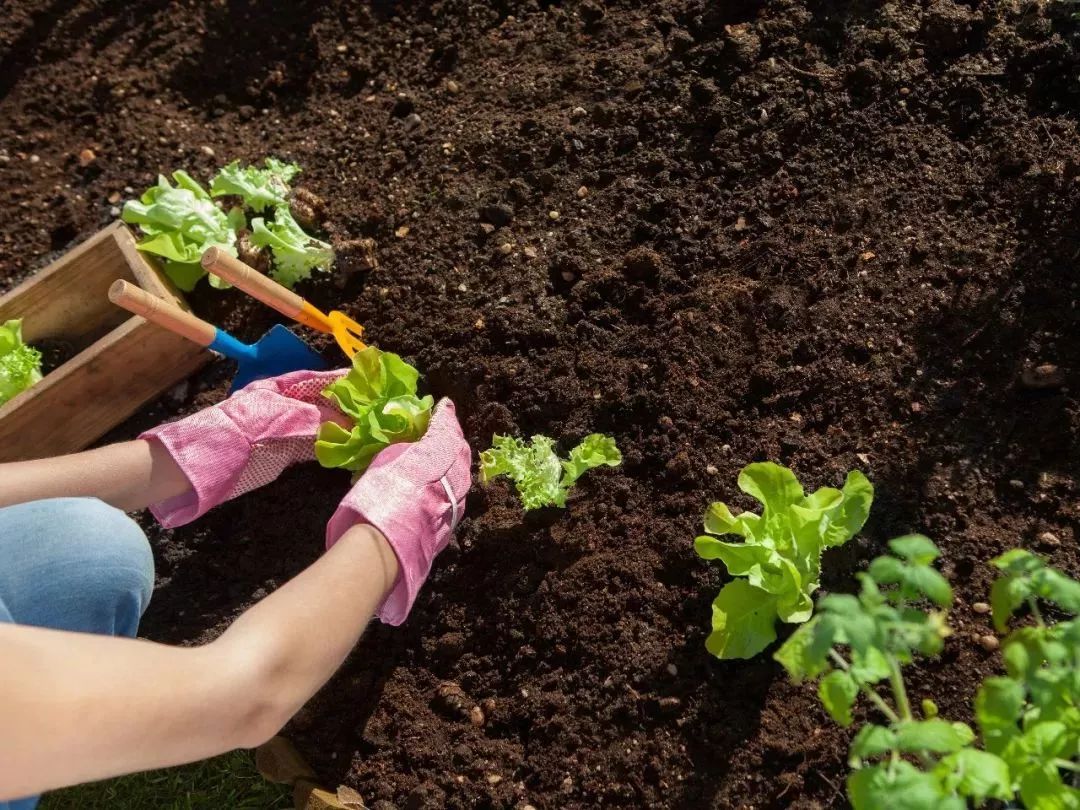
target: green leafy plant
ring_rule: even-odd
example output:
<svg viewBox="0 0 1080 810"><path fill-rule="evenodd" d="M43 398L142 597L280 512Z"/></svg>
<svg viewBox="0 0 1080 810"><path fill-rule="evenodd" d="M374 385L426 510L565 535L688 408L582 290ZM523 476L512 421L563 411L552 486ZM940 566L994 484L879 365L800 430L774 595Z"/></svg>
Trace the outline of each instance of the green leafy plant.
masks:
<svg viewBox="0 0 1080 810"><path fill-rule="evenodd" d="M138 225L145 236L138 243L139 250L159 256L164 260L165 271L177 286L190 292L201 277L207 275L199 263L202 252L211 247L217 247L236 257L236 231L246 225L243 212L236 207L227 214L219 208L208 193L183 170L173 172L174 188L164 176L159 176L157 184L146 191L138 201L128 201L123 208L122 218L125 222ZM220 288L229 286L213 276L210 281L213 286Z"/></svg>
<svg viewBox="0 0 1080 810"><path fill-rule="evenodd" d="M294 218L289 203L290 183L300 171L299 166L267 157L262 168L231 163L219 171L212 181L210 194L184 171L173 172L174 187L164 176L138 200L126 202L122 214L123 221L140 226L143 236L137 248L161 257L166 273L182 290L191 291L206 273L199 262L204 251L213 245L236 257L240 247L269 249L272 256L270 275L289 288L310 276L313 270L329 270L336 256L330 245L307 234ZM214 197L238 197L245 204L223 211ZM230 285L210 275L211 286L224 289ZM253 218L249 227L245 209L265 215ZM250 230L250 244L239 239Z"/></svg>
<svg viewBox="0 0 1080 810"><path fill-rule="evenodd" d="M600 434L591 434L572 450L568 458L563 461L557 456L554 439L541 435L533 436L530 444L514 437L494 435L492 448L480 453L480 482L485 484L495 477L503 474L512 480L526 511L548 506L565 507L569 491L586 471L603 465L615 467L621 463L622 457L613 438Z"/></svg>
<svg viewBox="0 0 1080 810"><path fill-rule="evenodd" d="M274 209L274 221L267 221L262 218L253 218L251 240L254 245L271 249L274 259L274 265L270 275L290 289L299 281L310 277L313 270L328 270L334 260L334 252L329 244L308 235L296 222L287 205L280 205Z"/></svg>
<svg viewBox="0 0 1080 810"><path fill-rule="evenodd" d="M807 621L813 613L812 595L819 585L823 549L844 544L865 524L873 498L874 488L860 471L849 472L843 489L822 488L807 496L792 471L769 461L747 465L738 476L739 488L759 501L764 506L761 516L747 511L735 517L724 503L713 503L706 512L704 522L706 534L695 538L695 549L704 560L720 559L733 577L745 577L726 584L712 604L712 632L705 643L708 650L720 659L749 658L759 653L776 639L775 620L797 624ZM743 543L725 542L716 536L734 533L745 538Z"/></svg>
<svg viewBox="0 0 1080 810"><path fill-rule="evenodd" d="M340 410L355 421L351 428L343 427L335 422L322 423L318 432L315 448L316 458L324 467L348 469L360 475L379 452L392 443L417 441L426 432L434 402L432 396L416 397L419 372L397 355L369 346L354 355L351 371L324 389L323 395L335 403Z"/></svg>
<svg viewBox="0 0 1080 810"><path fill-rule="evenodd" d="M213 197L232 195L242 197L245 206L260 214L267 209L287 205L290 188L289 183L302 171L297 164L283 162L272 157L266 157L263 168L252 166L242 167L237 160L221 169L211 182L210 190Z"/></svg>
<svg viewBox="0 0 1080 810"><path fill-rule="evenodd" d="M1074 613L1080 605L1080 585L1023 550L1014 550L992 561L1005 575L993 585L994 621L1000 630L1021 604L1030 607L1037 626L1017 628L1004 640L1003 653L1008 677L991 677L982 684L975 701L975 713L984 745L980 749L970 726L940 718L933 700L921 701L921 719L913 711L901 669L919 655L938 655L949 632L946 612L952 601L951 587L932 566L939 551L926 537L912 534L889 542L892 555L873 560L867 573L859 575L860 595L832 594L820 599L817 614L793 634L774 656L796 682L809 678L817 681L819 697L830 716L843 727L853 724L853 707L861 694L886 718L887 725L869 723L860 727L851 744L847 793L855 810L894 808L958 810L993 799L1011 803L1018 794L1026 807L1068 810L1080 807L1080 791L1067 783L1079 770L1080 633L1075 619L1048 626L1039 612L1038 599L1046 600ZM935 607L925 611L916 604L928 602ZM886 683L886 697L877 690Z"/></svg>
<svg viewBox="0 0 1080 810"><path fill-rule="evenodd" d="M981 685L975 700L975 714L988 752L999 757L1008 767L1011 783L1027 808L1080 809L1080 619L1080 584L1025 550L1014 549L991 561L1002 573L991 588L992 617L997 631L1004 631L1013 615L1025 606L1036 623L1011 630L1001 645L1007 676L989 678ZM1039 607L1039 602L1050 603L1073 617L1051 625Z"/></svg>
<svg viewBox="0 0 1080 810"><path fill-rule="evenodd" d="M21 330L21 320L10 320L0 325L0 406L42 379L41 368L41 352L24 343Z"/></svg>

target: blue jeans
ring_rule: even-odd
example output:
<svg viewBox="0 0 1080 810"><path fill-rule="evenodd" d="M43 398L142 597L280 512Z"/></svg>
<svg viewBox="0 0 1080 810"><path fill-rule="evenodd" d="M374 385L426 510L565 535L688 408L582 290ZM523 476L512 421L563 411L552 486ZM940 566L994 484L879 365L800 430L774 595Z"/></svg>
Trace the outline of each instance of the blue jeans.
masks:
<svg viewBox="0 0 1080 810"><path fill-rule="evenodd" d="M120 511L92 498L59 498L0 508L0 623L5 622L90 633L134 637L142 615L150 601L154 580L153 558L147 539L136 523ZM32 810L37 804L37 796L9 802L0 802L0 810Z"/></svg>

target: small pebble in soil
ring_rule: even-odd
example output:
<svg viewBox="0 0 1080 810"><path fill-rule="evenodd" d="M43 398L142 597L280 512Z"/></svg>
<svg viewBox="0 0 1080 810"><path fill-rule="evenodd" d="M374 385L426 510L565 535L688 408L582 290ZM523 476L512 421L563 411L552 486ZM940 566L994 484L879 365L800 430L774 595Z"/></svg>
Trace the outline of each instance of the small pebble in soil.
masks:
<svg viewBox="0 0 1080 810"><path fill-rule="evenodd" d="M1060 541L1056 534L1048 531L1039 534L1037 539L1042 545L1050 547L1056 547L1060 545Z"/></svg>
<svg viewBox="0 0 1080 810"><path fill-rule="evenodd" d="M709 475L717 475L719 471L715 465L710 464L706 466L706 473Z"/></svg>
<svg viewBox="0 0 1080 810"><path fill-rule="evenodd" d="M589 194L589 190L586 186L582 185L577 189L576 193L577 199L585 199Z"/></svg>
<svg viewBox="0 0 1080 810"><path fill-rule="evenodd" d="M107 198L107 202L114 205L120 202L122 198L121 192L111 192Z"/></svg>
<svg viewBox="0 0 1080 810"><path fill-rule="evenodd" d="M535 259L538 255L535 248L529 247L525 247L522 251L525 257L531 259Z"/></svg>
<svg viewBox="0 0 1080 810"><path fill-rule="evenodd" d="M406 132L411 132L420 126L422 122L421 117L415 113L411 113L405 117L403 121L403 127Z"/></svg>
<svg viewBox="0 0 1080 810"><path fill-rule="evenodd" d="M503 776L496 774L487 774L485 778L488 783L493 786L500 784L503 780Z"/></svg>
<svg viewBox="0 0 1080 810"><path fill-rule="evenodd" d="M507 242L500 245L499 248L499 252L503 255L509 255L513 250L513 245Z"/></svg>
<svg viewBox="0 0 1080 810"><path fill-rule="evenodd" d="M479 211L481 221L488 223L497 228L506 226L513 220L514 214L514 209L505 203L496 203L483 206Z"/></svg>
<svg viewBox="0 0 1080 810"><path fill-rule="evenodd" d="M571 119L577 119L584 118L587 114L587 110L583 107L578 106L574 108L571 112Z"/></svg>
<svg viewBox="0 0 1080 810"><path fill-rule="evenodd" d="M398 238L405 238L409 234L410 228L407 226L399 226L395 231L395 236Z"/></svg>
<svg viewBox="0 0 1080 810"><path fill-rule="evenodd" d="M486 719L483 711L480 706L473 706L469 711L469 718L472 725L478 728L484 726Z"/></svg>
<svg viewBox="0 0 1080 810"><path fill-rule="evenodd" d="M991 652L997 650L1000 646L1000 641L996 636L987 634L988 635L983 635L978 638L978 643L986 650Z"/></svg>
<svg viewBox="0 0 1080 810"><path fill-rule="evenodd" d="M681 706L681 700L677 697L671 696L662 698L658 701L658 705L661 711L668 712L676 712Z"/></svg>
<svg viewBox="0 0 1080 810"><path fill-rule="evenodd" d="M978 614L986 614L991 611L991 607L988 603L982 602L975 602L972 606L973 611Z"/></svg>
<svg viewBox="0 0 1080 810"><path fill-rule="evenodd" d="M460 85L455 81L451 79L446 82L446 90L452 94L456 94L460 92Z"/></svg>
<svg viewBox="0 0 1080 810"><path fill-rule="evenodd" d="M201 152L208 157L215 157L215 150L208 145L203 145L199 147Z"/></svg>
<svg viewBox="0 0 1080 810"><path fill-rule="evenodd" d="M86 147L85 149L81 150L78 156L78 160L81 167L85 168L94 162L97 156L93 150Z"/></svg>
<svg viewBox="0 0 1080 810"><path fill-rule="evenodd" d="M443 682L437 687L433 703L435 708L451 716L465 718L469 716L471 703L464 691L458 684L451 682Z"/></svg>
<svg viewBox="0 0 1080 810"><path fill-rule="evenodd" d="M679 671L677 665L673 663L669 663L666 668L668 674L673 677L677 676Z"/></svg>
<svg viewBox="0 0 1080 810"><path fill-rule="evenodd" d="M1037 366L1025 368L1021 375L1021 383L1024 387L1035 390L1059 388L1064 384L1064 373L1056 364L1041 364Z"/></svg>
<svg viewBox="0 0 1080 810"><path fill-rule="evenodd" d="M551 210L548 214L550 220L554 221L559 219L561 215L559 211L555 210Z"/></svg>

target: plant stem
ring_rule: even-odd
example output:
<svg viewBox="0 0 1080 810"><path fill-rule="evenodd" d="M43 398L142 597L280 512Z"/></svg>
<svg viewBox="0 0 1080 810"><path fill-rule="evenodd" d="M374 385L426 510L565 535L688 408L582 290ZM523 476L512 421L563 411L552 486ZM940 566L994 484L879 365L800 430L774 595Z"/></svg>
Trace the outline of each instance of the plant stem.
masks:
<svg viewBox="0 0 1080 810"><path fill-rule="evenodd" d="M1036 599L1029 596L1027 600L1029 608L1039 627L1045 629L1046 625L1040 610L1039 610Z"/></svg>
<svg viewBox="0 0 1080 810"><path fill-rule="evenodd" d="M913 718L908 697L899 665L895 658L889 655L889 662L890 674L889 678L897 708L902 719L908 721L912 720Z"/></svg>
<svg viewBox="0 0 1080 810"><path fill-rule="evenodd" d="M1068 760L1058 758L1054 760L1055 767L1075 772L1080 773L1080 765L1079 765Z"/></svg>
<svg viewBox="0 0 1080 810"><path fill-rule="evenodd" d="M899 722L901 718L892 709L869 685L860 683L859 688L874 704L884 716L894 723ZM846 660L838 653L834 650L830 650L829 655L836 665L846 672L850 672L850 666Z"/></svg>

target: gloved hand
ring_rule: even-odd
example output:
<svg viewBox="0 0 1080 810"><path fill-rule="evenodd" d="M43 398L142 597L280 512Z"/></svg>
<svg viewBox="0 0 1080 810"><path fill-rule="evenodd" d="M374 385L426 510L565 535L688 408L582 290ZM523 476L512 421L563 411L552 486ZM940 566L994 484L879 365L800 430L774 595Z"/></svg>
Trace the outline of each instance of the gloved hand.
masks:
<svg viewBox="0 0 1080 810"><path fill-rule="evenodd" d="M427 432L418 442L394 444L381 451L335 512L327 526L326 544L328 549L350 528L359 523L372 525L383 533L397 556L400 571L397 581L377 613L385 624L399 625L405 620L421 587L429 575L434 559L448 544L453 530L464 514L465 499L471 484L471 451L464 437L452 401L443 398L434 409Z"/></svg>
<svg viewBox="0 0 1080 810"><path fill-rule="evenodd" d="M162 445L191 483L191 491L152 505L150 509L162 526L171 528L191 522L215 506L273 481L291 464L314 459L315 435L321 423L332 419L346 425L350 422L320 391L347 372L346 368L332 371L298 371L251 383L222 402L183 419L154 428L139 437Z"/></svg>

